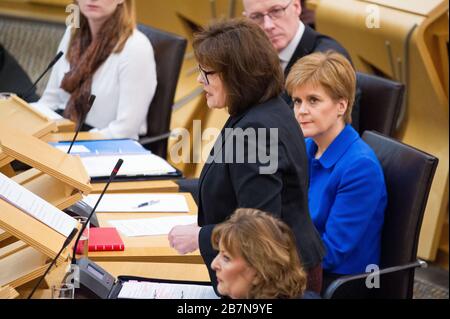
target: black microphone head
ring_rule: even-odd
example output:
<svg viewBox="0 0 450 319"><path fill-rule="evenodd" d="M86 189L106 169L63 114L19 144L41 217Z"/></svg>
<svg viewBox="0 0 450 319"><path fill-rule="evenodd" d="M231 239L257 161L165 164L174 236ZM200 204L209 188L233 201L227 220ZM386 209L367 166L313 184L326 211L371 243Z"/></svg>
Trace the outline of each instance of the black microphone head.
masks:
<svg viewBox="0 0 450 319"><path fill-rule="evenodd" d="M94 102L96 98L96 96L92 94L91 94L89 98L88 105L89 103L89 109L91 108L94 103Z"/></svg>
<svg viewBox="0 0 450 319"><path fill-rule="evenodd" d="M69 235L65 241L63 247L65 247L72 241L76 234L77 234L78 230L77 228L74 228Z"/></svg>
<svg viewBox="0 0 450 319"><path fill-rule="evenodd" d="M50 63L47 69L51 68L58 60L59 62L59 59L65 54L61 51L59 51L57 55L55 57Z"/></svg>
<svg viewBox="0 0 450 319"><path fill-rule="evenodd" d="M58 53L52 61L51 61L46 69L30 87L24 93L18 94L19 97L25 100L31 95L39 82L43 77L59 60L63 55L64 53L61 51L58 52Z"/></svg>
<svg viewBox="0 0 450 319"><path fill-rule="evenodd" d="M111 177L114 178L117 174L120 168L123 163L123 159L119 159L116 164L111 174Z"/></svg>

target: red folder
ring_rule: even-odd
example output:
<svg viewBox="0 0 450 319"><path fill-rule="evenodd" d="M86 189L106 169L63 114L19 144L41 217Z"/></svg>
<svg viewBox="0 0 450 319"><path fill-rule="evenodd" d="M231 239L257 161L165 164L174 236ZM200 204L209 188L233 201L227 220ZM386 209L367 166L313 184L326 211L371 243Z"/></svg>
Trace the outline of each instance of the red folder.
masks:
<svg viewBox="0 0 450 319"><path fill-rule="evenodd" d="M88 251L124 251L124 244L116 229L117 228L90 228L89 230ZM80 240L77 247L77 254L81 254L83 242Z"/></svg>

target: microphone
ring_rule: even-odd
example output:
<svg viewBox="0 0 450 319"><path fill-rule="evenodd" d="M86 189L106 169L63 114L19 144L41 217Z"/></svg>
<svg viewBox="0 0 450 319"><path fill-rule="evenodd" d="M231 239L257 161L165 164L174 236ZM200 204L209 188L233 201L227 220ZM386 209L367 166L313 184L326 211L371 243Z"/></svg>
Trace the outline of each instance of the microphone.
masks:
<svg viewBox="0 0 450 319"><path fill-rule="evenodd" d="M110 175L109 179L95 205L88 217L86 222L81 229L77 237L73 250L73 254L71 263L76 265L76 251L78 244L79 241L82 235L99 204L103 196L106 192L109 186L109 185L116 176L120 168L123 163L123 159L119 159L116 164Z"/></svg>
<svg viewBox="0 0 450 319"><path fill-rule="evenodd" d="M63 251L70 243L77 233L77 228L74 228L67 238L64 242L60 250L52 261L52 262L47 269L33 289L29 295L27 299L31 299L31 298L41 283L57 260Z"/></svg>
<svg viewBox="0 0 450 319"><path fill-rule="evenodd" d="M69 148L67 152L67 154L70 154L70 152L73 146L82 127L83 126L87 116L87 112L84 116L82 114L80 117L79 123L75 134ZM89 110L91 109L96 97L95 95L91 95L89 98L88 104L89 106Z"/></svg>
<svg viewBox="0 0 450 319"><path fill-rule="evenodd" d="M18 95L20 98L25 99L29 97L32 92L32 91L36 86L38 83L42 78L56 63L63 55L64 53L61 51L59 51L57 55L55 57L49 64L45 70L33 84L25 93L19 94Z"/></svg>

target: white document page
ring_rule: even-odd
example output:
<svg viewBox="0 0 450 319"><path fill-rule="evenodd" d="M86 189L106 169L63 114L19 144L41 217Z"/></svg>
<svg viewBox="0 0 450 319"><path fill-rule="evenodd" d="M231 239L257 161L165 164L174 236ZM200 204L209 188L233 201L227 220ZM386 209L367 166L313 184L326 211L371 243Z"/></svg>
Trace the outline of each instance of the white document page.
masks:
<svg viewBox="0 0 450 319"><path fill-rule="evenodd" d="M128 281L124 283L118 297L119 299L123 298L130 299L218 299L220 298L216 295L212 286L208 286L189 284L158 283L150 282Z"/></svg>
<svg viewBox="0 0 450 319"><path fill-rule="evenodd" d="M38 112L39 112L48 118L52 120L58 120L63 119L63 117L51 109L47 107L42 106L42 107L37 106L36 103L30 103L29 106L31 107Z"/></svg>
<svg viewBox="0 0 450 319"><path fill-rule="evenodd" d="M161 175L175 172L175 169L163 159L149 152L148 154L120 155L103 155L82 157L81 159L90 177L102 177L109 176L115 165L120 158L124 160L124 161L118 173L118 176Z"/></svg>
<svg viewBox="0 0 450 319"><path fill-rule="evenodd" d="M178 194L141 194L137 193L135 194L127 193L125 194L105 194L96 210L98 212L160 212L185 213L189 212L189 208L185 196ZM92 194L82 200L92 207L94 207L100 195L101 194Z"/></svg>
<svg viewBox="0 0 450 319"><path fill-rule="evenodd" d="M113 226L120 232L126 236L129 237L150 236L155 235L163 235L168 234L173 227L179 225L187 225L197 223L197 215L192 215L188 216L176 216L156 218L142 219L120 220L110 220L109 223Z"/></svg>
<svg viewBox="0 0 450 319"><path fill-rule="evenodd" d="M61 211L30 191L15 182L4 175L0 173L0 198L4 199L18 208L65 236L68 237L71 232L77 225L77 221L73 218Z"/></svg>
<svg viewBox="0 0 450 319"><path fill-rule="evenodd" d="M88 148L83 145L73 145L71 152L76 153L89 153L90 151ZM57 145L56 148L66 153L68 152L70 145Z"/></svg>

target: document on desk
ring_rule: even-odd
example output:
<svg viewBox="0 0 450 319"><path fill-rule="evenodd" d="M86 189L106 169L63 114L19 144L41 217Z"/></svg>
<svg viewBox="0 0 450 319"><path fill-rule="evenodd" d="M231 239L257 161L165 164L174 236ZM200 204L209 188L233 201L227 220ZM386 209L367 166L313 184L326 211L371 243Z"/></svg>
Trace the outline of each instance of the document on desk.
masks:
<svg viewBox="0 0 450 319"><path fill-rule="evenodd" d="M71 232L77 225L77 221L73 218L61 211L30 191L23 187L4 175L0 173L0 199L3 199L14 206L60 233L66 237L68 237Z"/></svg>
<svg viewBox="0 0 450 319"><path fill-rule="evenodd" d="M109 155L115 155L122 154L126 155L137 154L146 154L150 153L149 150L145 149L139 142L131 139L105 139L100 140L78 140L73 143L73 147L71 151L71 155L78 155L82 157L88 156ZM48 143L51 145L62 150L67 150L72 143L72 141L62 141L58 142L54 142Z"/></svg>
<svg viewBox="0 0 450 319"><path fill-rule="evenodd" d="M120 169L117 176L153 176L164 175L172 173L176 173L176 170L168 163L163 159L149 152L145 154L119 155L103 155L83 157L81 159L90 177L92 178L109 176L116 163L120 158L124 160L123 164Z"/></svg>
<svg viewBox="0 0 450 319"><path fill-rule="evenodd" d="M85 154L90 153L90 150L88 149L83 145L73 145L71 151L71 153L72 155L76 153L77 154ZM71 144L67 145L63 144L65 145L60 145L54 146L58 149L65 153L67 153L70 147L70 145Z"/></svg>
<svg viewBox="0 0 450 319"><path fill-rule="evenodd" d="M189 213L189 208L185 196L180 194L170 194L128 193L115 193L113 194L105 194L96 211L101 212L148 212ZM87 196L82 200L93 208L100 195L98 194L94 194Z"/></svg>
<svg viewBox="0 0 450 319"><path fill-rule="evenodd" d="M123 283L122 288L118 296L119 299L218 299L220 298L216 295L212 286L189 284L162 283L152 282L128 281Z"/></svg>
<svg viewBox="0 0 450 319"><path fill-rule="evenodd" d="M36 111L42 114L46 117L51 120L59 120L64 118L62 116L51 109L47 107L43 106L39 106L39 104L37 103L31 103L28 105Z"/></svg>
<svg viewBox="0 0 450 319"><path fill-rule="evenodd" d="M112 226L116 227L117 230L123 234L128 237L152 236L155 235L164 235L168 234L173 227L179 225L187 225L197 223L197 215L191 215L189 216L176 216L156 218L141 219L119 220L112 220L108 221Z"/></svg>

